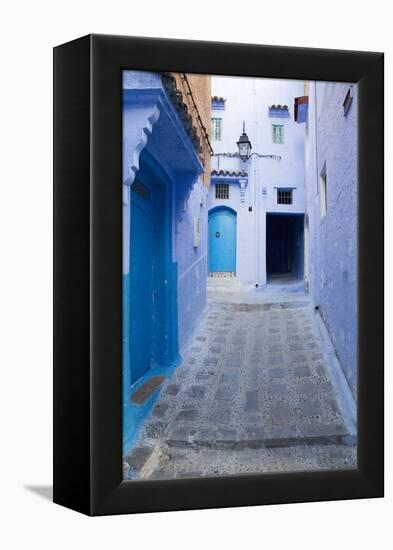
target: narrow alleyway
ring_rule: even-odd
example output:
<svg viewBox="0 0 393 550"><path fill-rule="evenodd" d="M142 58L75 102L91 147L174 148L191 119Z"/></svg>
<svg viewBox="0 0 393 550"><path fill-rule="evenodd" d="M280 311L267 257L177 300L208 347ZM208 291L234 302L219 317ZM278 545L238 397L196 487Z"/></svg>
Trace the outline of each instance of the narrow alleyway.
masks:
<svg viewBox="0 0 393 550"><path fill-rule="evenodd" d="M270 284L263 290L244 290L236 278L208 278L208 311L183 362L170 379L166 380L150 416L145 422L131 455L125 458L125 478L134 479L185 477L264 472L340 468L352 468L356 463L356 450L353 427L336 395L329 372L329 357L312 302L298 283Z"/></svg>

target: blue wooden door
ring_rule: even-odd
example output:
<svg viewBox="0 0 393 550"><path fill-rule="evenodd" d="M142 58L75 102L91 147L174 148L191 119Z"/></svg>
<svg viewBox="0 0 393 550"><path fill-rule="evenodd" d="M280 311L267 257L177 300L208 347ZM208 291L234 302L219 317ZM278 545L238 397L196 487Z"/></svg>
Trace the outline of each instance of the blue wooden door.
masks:
<svg viewBox="0 0 393 550"><path fill-rule="evenodd" d="M209 213L209 272L236 272L236 213L226 208L219 208Z"/></svg>
<svg viewBox="0 0 393 550"><path fill-rule="evenodd" d="M151 366L151 357L153 330L153 227L152 204L152 194L150 189L139 181L135 181L131 189L131 229L130 252L130 358L131 384L140 378Z"/></svg>

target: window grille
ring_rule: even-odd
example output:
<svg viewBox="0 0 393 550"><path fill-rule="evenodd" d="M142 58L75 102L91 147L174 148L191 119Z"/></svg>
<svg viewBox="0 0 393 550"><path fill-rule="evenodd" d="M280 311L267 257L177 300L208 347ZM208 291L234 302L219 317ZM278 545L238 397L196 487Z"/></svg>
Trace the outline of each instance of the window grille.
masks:
<svg viewBox="0 0 393 550"><path fill-rule="evenodd" d="M272 139L273 143L279 144L283 144L284 142L284 127L283 125L273 124L272 127Z"/></svg>
<svg viewBox="0 0 393 550"><path fill-rule="evenodd" d="M212 140L216 141L220 141L222 138L222 119L220 118L213 118L211 119L212 123Z"/></svg>
<svg viewBox="0 0 393 550"><path fill-rule="evenodd" d="M227 183L217 183L219 184L215 184L215 198L218 199L229 199L229 184Z"/></svg>
<svg viewBox="0 0 393 550"><path fill-rule="evenodd" d="M282 204L291 205L293 201L292 200L292 196L293 194L291 189L278 189L277 192L277 204Z"/></svg>

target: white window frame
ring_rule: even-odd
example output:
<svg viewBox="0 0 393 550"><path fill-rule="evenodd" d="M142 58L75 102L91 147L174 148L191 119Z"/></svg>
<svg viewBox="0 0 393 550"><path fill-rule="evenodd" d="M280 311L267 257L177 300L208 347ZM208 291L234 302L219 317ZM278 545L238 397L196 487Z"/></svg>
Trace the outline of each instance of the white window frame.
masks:
<svg viewBox="0 0 393 550"><path fill-rule="evenodd" d="M211 119L212 131L211 135L212 139L212 141L222 141L223 120L222 117L212 117ZM215 123L218 122L218 124Z"/></svg>
<svg viewBox="0 0 393 550"><path fill-rule="evenodd" d="M272 123L272 142L275 144L284 144L285 135L284 124L278 124L274 123L273 125ZM278 140L277 132L276 130L277 128L281 128L281 130L279 134L280 136L280 140Z"/></svg>

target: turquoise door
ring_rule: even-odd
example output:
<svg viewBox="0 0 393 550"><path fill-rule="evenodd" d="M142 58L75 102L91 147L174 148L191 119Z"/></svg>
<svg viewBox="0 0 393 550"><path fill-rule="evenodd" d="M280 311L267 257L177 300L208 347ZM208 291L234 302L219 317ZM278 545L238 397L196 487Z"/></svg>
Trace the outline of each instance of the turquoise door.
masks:
<svg viewBox="0 0 393 550"><path fill-rule="evenodd" d="M131 385L140 378L151 366L153 327L153 236L152 196L151 189L140 182L136 180L131 189L131 231L130 254L130 357Z"/></svg>
<svg viewBox="0 0 393 550"><path fill-rule="evenodd" d="M236 213L228 208L218 208L213 210L209 214L209 272L236 272Z"/></svg>

